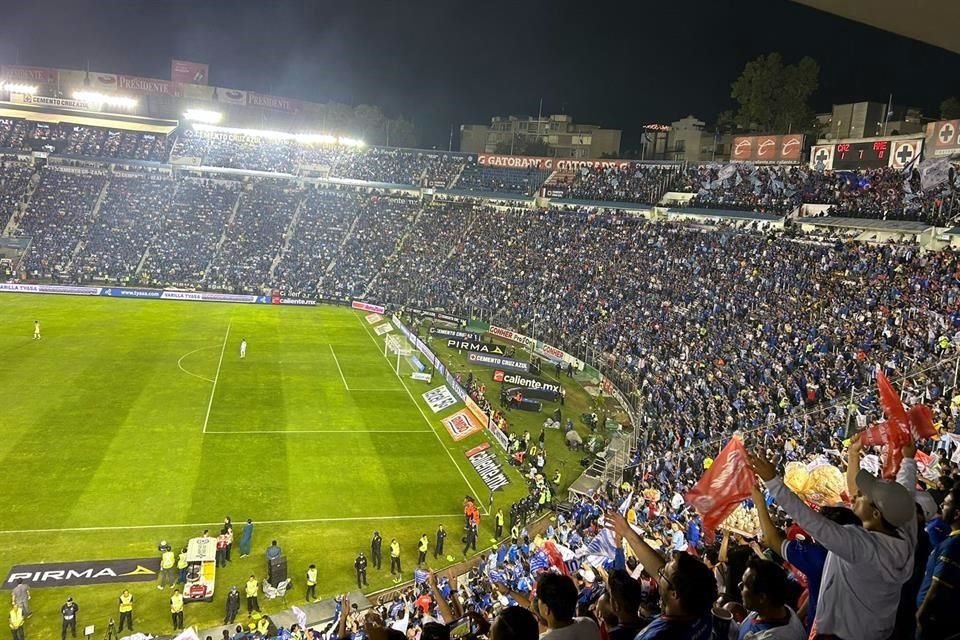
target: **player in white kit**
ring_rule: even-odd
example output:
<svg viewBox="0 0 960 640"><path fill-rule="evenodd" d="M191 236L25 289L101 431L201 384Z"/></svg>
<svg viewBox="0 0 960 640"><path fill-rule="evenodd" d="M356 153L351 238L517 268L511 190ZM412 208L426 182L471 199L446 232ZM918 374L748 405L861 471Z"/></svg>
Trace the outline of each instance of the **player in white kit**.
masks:
<svg viewBox="0 0 960 640"><path fill-rule="evenodd" d="M245 358L247 347L247 343L245 339L245 338L241 340L240 349L240 358L243 359Z"/></svg>
<svg viewBox="0 0 960 640"><path fill-rule="evenodd" d="M40 328L40 324L38 320L35 320L34 325L33 339L36 340L40 340L41 338Z"/></svg>

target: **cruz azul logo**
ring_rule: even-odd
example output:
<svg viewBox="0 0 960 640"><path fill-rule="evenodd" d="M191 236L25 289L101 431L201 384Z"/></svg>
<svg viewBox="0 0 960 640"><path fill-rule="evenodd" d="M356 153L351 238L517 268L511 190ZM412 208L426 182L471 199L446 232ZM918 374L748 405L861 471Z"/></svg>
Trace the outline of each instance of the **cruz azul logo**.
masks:
<svg viewBox="0 0 960 640"><path fill-rule="evenodd" d="M160 558L149 558L37 564L19 565L12 567L2 586L3 589L12 589L19 579L32 588L54 587L152 581L156 580L160 567Z"/></svg>

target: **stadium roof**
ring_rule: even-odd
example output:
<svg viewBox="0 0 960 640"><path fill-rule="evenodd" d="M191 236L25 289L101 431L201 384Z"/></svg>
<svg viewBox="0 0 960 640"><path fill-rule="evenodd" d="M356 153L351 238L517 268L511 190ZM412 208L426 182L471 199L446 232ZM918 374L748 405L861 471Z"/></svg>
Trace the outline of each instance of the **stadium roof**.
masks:
<svg viewBox="0 0 960 640"><path fill-rule="evenodd" d="M960 22L960 2L952 0L793 0L799 3L852 20L948 50L955 53L960 53L960 31L957 27Z"/></svg>

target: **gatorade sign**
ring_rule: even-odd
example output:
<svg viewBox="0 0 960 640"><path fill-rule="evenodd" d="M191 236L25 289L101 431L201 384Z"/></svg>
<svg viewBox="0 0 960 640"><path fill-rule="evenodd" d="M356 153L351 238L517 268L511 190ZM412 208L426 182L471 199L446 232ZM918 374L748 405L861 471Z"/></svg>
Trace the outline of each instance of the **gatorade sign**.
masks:
<svg viewBox="0 0 960 640"><path fill-rule="evenodd" d="M160 557L134 559L18 565L12 567L2 586L3 589L14 589L18 578L31 588L54 587L155 581L160 569Z"/></svg>

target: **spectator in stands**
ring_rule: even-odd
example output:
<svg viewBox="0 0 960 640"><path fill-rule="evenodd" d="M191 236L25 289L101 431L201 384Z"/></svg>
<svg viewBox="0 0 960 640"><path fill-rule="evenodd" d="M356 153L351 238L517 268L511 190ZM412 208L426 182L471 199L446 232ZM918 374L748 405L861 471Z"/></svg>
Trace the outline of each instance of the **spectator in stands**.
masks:
<svg viewBox="0 0 960 640"><path fill-rule="evenodd" d="M943 502L941 510L943 521L950 526L951 532L947 538L934 547L926 563L925 573L917 598L917 640L931 640L945 638L956 631L957 607L957 595L960 588L960 484L956 484L947 495Z"/></svg>
<svg viewBox="0 0 960 640"><path fill-rule="evenodd" d="M912 444L905 447L897 483L879 480L860 468L860 445L857 441L851 444L848 461L848 489L855 494L854 511L863 523L863 527L842 526L814 512L785 485L770 462L761 456L751 455L751 464L777 502L800 526L828 549L821 589L814 625L817 633L833 635L840 638L887 639L893 630L901 588L913 572L913 555L916 543L913 494L916 483L915 448Z"/></svg>
<svg viewBox="0 0 960 640"><path fill-rule="evenodd" d="M540 636L541 640L600 640L599 628L592 618L576 617L578 594L577 587L569 577L552 573L544 573L537 582L536 612L545 621L548 631Z"/></svg>
<svg viewBox="0 0 960 640"><path fill-rule="evenodd" d="M539 626L536 618L528 609L518 606L511 606L503 609L495 618L490 630L490 640L537 640L541 637L539 633Z"/></svg>
<svg viewBox="0 0 960 640"><path fill-rule="evenodd" d="M740 584L743 605L751 612L740 625L739 632L740 638L763 638L789 640L804 640L807 635L803 625L795 612L787 605L789 588L786 572L774 562L754 557L749 562Z"/></svg>

